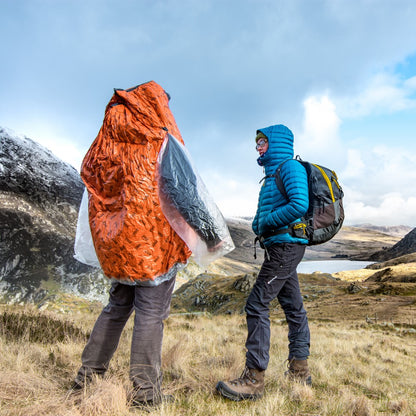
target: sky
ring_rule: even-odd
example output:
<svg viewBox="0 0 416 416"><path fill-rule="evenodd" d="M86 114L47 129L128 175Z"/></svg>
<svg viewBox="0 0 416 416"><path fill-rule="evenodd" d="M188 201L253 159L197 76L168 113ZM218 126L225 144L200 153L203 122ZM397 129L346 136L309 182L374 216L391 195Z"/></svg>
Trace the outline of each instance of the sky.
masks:
<svg viewBox="0 0 416 416"><path fill-rule="evenodd" d="M296 153L306 160L335 169L344 191L345 224L404 225L416 227L416 2L412 0L80 0L0 0L0 98L0 125L36 141L79 170L82 159L101 127L105 108L115 88L126 89L151 80L160 84L171 96L170 107L199 173L224 216L254 216L263 172L257 164L254 138L257 129L275 124L285 124L294 132Z"/></svg>

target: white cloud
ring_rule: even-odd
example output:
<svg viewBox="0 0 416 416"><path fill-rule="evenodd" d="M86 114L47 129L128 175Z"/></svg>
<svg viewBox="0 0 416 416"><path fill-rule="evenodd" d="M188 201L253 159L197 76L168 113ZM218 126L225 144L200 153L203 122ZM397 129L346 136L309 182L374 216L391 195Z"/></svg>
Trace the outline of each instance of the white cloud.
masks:
<svg viewBox="0 0 416 416"><path fill-rule="evenodd" d="M365 89L355 97L344 97L338 100L338 105L339 111L343 118L360 117L377 114L388 114L412 108L416 108L416 101L413 97L416 91L416 77L403 80L397 75L384 73L381 73L373 77Z"/></svg>
<svg viewBox="0 0 416 416"><path fill-rule="evenodd" d="M225 217L242 216L254 216L256 211L260 186L257 182L246 182L241 178L235 178L230 176L222 175L217 172L210 172L206 171L201 173L201 176L215 202Z"/></svg>
<svg viewBox="0 0 416 416"><path fill-rule="evenodd" d="M342 173L342 177L346 180L347 179L358 179L362 178L365 172L366 166L360 151L356 149L348 149L347 154L347 165Z"/></svg>
<svg viewBox="0 0 416 416"><path fill-rule="evenodd" d="M343 157L341 150L342 146L339 136L339 129L341 124L341 120L337 113L336 106L326 93L320 96L311 96L305 99L303 103L304 111L303 127L301 132L295 139L295 152L301 154L303 159L314 161L321 164L330 164L333 169L340 164Z"/></svg>
<svg viewBox="0 0 416 416"><path fill-rule="evenodd" d="M403 197L400 193L389 193L391 194L384 195L380 205L368 205L359 200L348 198L345 205L346 217L346 223L350 224L369 223L380 225L405 225L416 226L416 220L415 216L416 208L416 196Z"/></svg>
<svg viewBox="0 0 416 416"><path fill-rule="evenodd" d="M359 145L366 143L366 147L350 148L340 140L340 130L345 118L353 114L344 112L343 119L339 116L338 106L342 102L351 102L351 108L361 103L358 107L374 113L376 104L380 111L399 111L414 104L406 98L406 94L410 96L411 87L393 89L387 87L376 89L375 85L381 85L379 76L375 78L365 92L357 97L346 97L335 102L330 98L328 93L309 97L304 100L304 108L303 129L297 140L299 153L306 159L332 168L337 172L345 193L346 223L351 224L365 222L386 225L395 225L399 223L416 226L415 206L416 202L416 155L392 142L391 146L380 145L372 146L373 138L360 137ZM409 78L408 86L415 81Z"/></svg>
<svg viewBox="0 0 416 416"><path fill-rule="evenodd" d="M305 119L304 121L306 133L308 134L308 145L323 147L333 142L334 138L337 138L340 120L336 112L336 108L334 104L326 94L320 97L311 96L304 101L305 115Z"/></svg>
<svg viewBox="0 0 416 416"><path fill-rule="evenodd" d="M365 152L357 149L349 149L348 154L348 163L346 169L341 172L340 179L344 189L345 195L346 222L350 224L365 222L383 225L395 225L402 224L416 226L416 172L414 168L416 161L416 156L409 154L406 150L387 146L377 146Z"/></svg>
<svg viewBox="0 0 416 416"><path fill-rule="evenodd" d="M403 83L404 87L410 91L410 93L415 92L416 92L416 76L413 76L413 77L406 79Z"/></svg>

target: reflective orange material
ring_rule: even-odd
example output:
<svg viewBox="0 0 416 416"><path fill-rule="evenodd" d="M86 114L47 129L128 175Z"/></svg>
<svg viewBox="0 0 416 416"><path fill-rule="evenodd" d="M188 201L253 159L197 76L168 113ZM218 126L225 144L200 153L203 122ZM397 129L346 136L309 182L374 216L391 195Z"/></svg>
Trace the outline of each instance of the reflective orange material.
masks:
<svg viewBox="0 0 416 416"><path fill-rule="evenodd" d="M165 91L155 82L151 81L128 90L116 90L106 109L103 124L95 140L84 158L81 169L81 175L89 193L89 216L91 231L97 256L106 276L123 280L137 281L152 280L156 277L167 272L176 262L185 263L191 254L186 245L171 227L162 212L159 202L157 176L157 157L166 135L166 129L183 143L178 127L168 105L169 98Z"/></svg>

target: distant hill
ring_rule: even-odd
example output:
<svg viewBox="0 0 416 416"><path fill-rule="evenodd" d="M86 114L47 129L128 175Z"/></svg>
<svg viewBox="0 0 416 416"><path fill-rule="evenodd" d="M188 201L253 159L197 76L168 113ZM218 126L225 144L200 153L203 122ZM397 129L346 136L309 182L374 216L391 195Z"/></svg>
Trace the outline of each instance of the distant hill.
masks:
<svg viewBox="0 0 416 416"><path fill-rule="evenodd" d="M367 229L381 232L390 235L394 236L403 237L407 234L412 230L412 227L404 225L394 226L379 226L366 223L355 225L352 227L363 229Z"/></svg>
<svg viewBox="0 0 416 416"><path fill-rule="evenodd" d="M402 265L416 264L416 252L411 252L413 253L403 255L398 257L384 261L371 264L366 267L366 269L378 270L383 268L395 266Z"/></svg>
<svg viewBox="0 0 416 416"><path fill-rule="evenodd" d="M416 252L416 229L413 229L402 239L390 248L386 248L371 255L370 260L379 262L389 260L397 257Z"/></svg>

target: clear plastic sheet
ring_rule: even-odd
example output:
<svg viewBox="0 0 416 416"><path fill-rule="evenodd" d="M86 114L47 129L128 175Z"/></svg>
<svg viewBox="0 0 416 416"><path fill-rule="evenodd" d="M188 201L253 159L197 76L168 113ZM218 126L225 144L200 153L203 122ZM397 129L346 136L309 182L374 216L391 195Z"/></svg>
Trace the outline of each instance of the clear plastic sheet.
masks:
<svg viewBox="0 0 416 416"><path fill-rule="evenodd" d="M163 213L171 226L191 250L196 261L202 265L206 265L231 251L235 248L223 215L216 205L203 182L199 176L185 147L176 139L172 135L168 134L160 151L158 159L158 171L159 197Z"/></svg>
<svg viewBox="0 0 416 416"><path fill-rule="evenodd" d="M84 191L79 210L76 234L74 248L74 258L82 263L96 267L101 267L97 257L92 238L89 221L88 206L88 192L86 188Z"/></svg>

